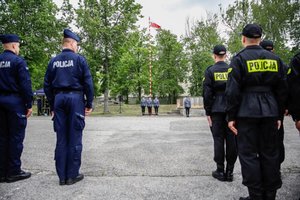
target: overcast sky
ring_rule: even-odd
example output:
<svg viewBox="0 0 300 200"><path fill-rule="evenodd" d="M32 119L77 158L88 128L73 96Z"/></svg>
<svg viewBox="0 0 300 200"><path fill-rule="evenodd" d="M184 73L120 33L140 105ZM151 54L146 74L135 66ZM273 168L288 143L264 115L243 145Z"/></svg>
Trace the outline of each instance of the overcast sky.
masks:
<svg viewBox="0 0 300 200"><path fill-rule="evenodd" d="M142 9L141 14L145 17L137 23L142 27L148 27L148 18L150 17L152 22L159 24L163 29L168 29L173 33L179 36L185 34L185 29L187 17L191 20L197 20L205 18L207 12L219 13L219 4L226 8L230 4L231 4L236 0L136 0L136 2L142 5ZM70 0L73 4L77 6L78 0ZM62 0L53 0L60 5L61 5Z"/></svg>

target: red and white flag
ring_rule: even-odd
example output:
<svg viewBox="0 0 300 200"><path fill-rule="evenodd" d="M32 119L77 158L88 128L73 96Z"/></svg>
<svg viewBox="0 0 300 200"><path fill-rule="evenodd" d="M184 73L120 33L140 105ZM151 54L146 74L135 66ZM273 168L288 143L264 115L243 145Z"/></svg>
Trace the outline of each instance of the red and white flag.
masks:
<svg viewBox="0 0 300 200"><path fill-rule="evenodd" d="M161 26L153 22L150 22L150 27L157 28L155 29L160 29L161 27Z"/></svg>

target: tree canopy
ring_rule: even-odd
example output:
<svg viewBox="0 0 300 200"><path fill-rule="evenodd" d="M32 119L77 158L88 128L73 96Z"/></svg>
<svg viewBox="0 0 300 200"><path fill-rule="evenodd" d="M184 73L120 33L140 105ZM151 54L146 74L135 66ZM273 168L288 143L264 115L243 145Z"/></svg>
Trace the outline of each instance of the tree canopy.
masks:
<svg viewBox="0 0 300 200"><path fill-rule="evenodd" d="M92 73L97 96L104 96L104 112L109 112L108 97L122 95L127 101L130 95L140 98L142 94L150 94L149 84L152 77L152 94L167 98L169 103L175 103L177 97L185 93L197 96L202 94L202 81L204 72L207 67L213 64L212 53L213 45L224 44L229 52L228 62L230 61L230 57L242 49L240 33L247 23L259 23L263 29L263 37L273 41L275 45L275 52L287 63L293 54L299 51L300 41L300 5L299 0L237 0L227 7L219 6L220 10L218 13L208 13L205 18L192 23L188 20L186 34L179 37L175 35L170 31L162 28L158 30L155 38L149 39L147 27L137 27L137 21L142 17L141 12L142 6L134 0L80 0L77 7L71 4L69 0L64 0L59 8L52 0L37 1L33 0L0 0L0 33L14 33L19 35L22 40L20 53L27 61L30 70L34 90L42 87L44 74L50 58L61 51L62 32L64 28L71 28L81 36L82 40L80 53L86 57ZM225 32L220 30L220 27L225 27ZM150 73L150 59L152 68Z"/></svg>

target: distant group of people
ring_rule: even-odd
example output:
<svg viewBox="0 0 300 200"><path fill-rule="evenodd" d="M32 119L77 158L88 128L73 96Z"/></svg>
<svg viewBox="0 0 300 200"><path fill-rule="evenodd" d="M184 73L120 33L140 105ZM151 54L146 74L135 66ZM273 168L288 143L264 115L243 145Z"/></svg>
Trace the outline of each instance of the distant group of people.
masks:
<svg viewBox="0 0 300 200"><path fill-rule="evenodd" d="M300 131L300 52L293 57L288 68L274 52L274 46L272 41L268 40L261 40L262 32L262 28L256 24L248 24L243 28L241 39L244 48L233 57L229 65L225 62L227 50L224 45L216 45L213 50L213 56L215 64L206 69L203 84L203 90L204 106L207 117L208 123L212 133L214 144L214 160L216 163L216 170L212 172L212 176L221 181L233 181L233 173L234 167L237 157L239 157L242 172L243 184L248 187L249 197L240 197L240 200L274 200L276 197L276 192L282 185L280 168L281 164L284 160L284 147L283 143L284 133L282 122L285 114L290 113L295 121L296 128Z"/></svg>
<svg viewBox="0 0 300 200"><path fill-rule="evenodd" d="M160 102L157 96L156 96L154 100L153 101L150 95L148 98L145 98L144 96L141 98L140 107L141 105L142 115L145 115L145 110L146 106L148 110L148 115L152 115L152 107L154 107L155 116L156 115L158 115L159 108L160 104Z"/></svg>

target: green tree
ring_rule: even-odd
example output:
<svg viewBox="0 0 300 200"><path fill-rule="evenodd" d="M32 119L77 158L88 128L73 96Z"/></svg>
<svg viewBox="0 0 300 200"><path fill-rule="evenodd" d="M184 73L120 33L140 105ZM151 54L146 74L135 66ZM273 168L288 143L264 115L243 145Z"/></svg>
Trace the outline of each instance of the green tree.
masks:
<svg viewBox="0 0 300 200"><path fill-rule="evenodd" d="M20 54L26 59L29 67L32 79L32 86L34 90L43 86L43 77L49 60L52 55L57 52L60 46L62 28L64 24L63 21L56 17L59 11L58 7L54 4L52 0L37 1L33 0L0 0L0 33L14 33L19 35L22 41Z"/></svg>
<svg viewBox="0 0 300 200"><path fill-rule="evenodd" d="M111 78L114 74L112 73L114 68L118 62L120 55L118 51L126 40L126 34L135 27L135 23L138 19L141 8L142 7L133 0L79 0L79 7L77 10L77 21L79 29L84 39L83 46L86 53L89 64L94 74L101 74L95 77L94 78L96 82L101 84L100 91L95 92L104 92L104 113L109 112L108 101L108 97L111 83L110 82Z"/></svg>
<svg viewBox="0 0 300 200"><path fill-rule="evenodd" d="M140 101L143 89L148 86L148 81L149 73L148 75L149 61L149 55L148 48L146 43L147 37L144 30L140 31L136 30L133 32L128 34L127 40L119 50L120 58L117 64L118 68L114 68L114 75L112 78L112 95L120 94L126 97L125 99L128 100L129 94L134 94L138 96Z"/></svg>
<svg viewBox="0 0 300 200"><path fill-rule="evenodd" d="M279 55L287 63L292 54L291 50L295 50L299 49L300 33L299 29L300 23L300 15L299 0L250 0L237 0L226 9L224 9L220 5L220 11L223 24L228 27L228 32L229 37L228 42L229 52L235 53L242 49L241 42L240 43L241 38L240 34L244 26L249 23L257 23L261 25L263 29L263 37L273 41L275 45L275 53Z"/></svg>
<svg viewBox="0 0 300 200"><path fill-rule="evenodd" d="M186 32L190 33L185 37L185 43L186 49L190 63L190 67L189 72L190 70L189 78L190 86L189 91L192 96L198 96L202 95L202 81L204 76L204 72L206 68L214 63L212 56L212 50L215 45L220 44L224 44L224 41L222 40L220 35L217 31L218 19L216 15L208 15L208 19L204 20L196 21L194 25L190 28L192 29Z"/></svg>
<svg viewBox="0 0 300 200"><path fill-rule="evenodd" d="M295 12L295 7L297 4L299 8L299 3L288 0L278 0L274 1L268 0L259 0L253 2L251 6L253 14L253 21L258 22L262 26L264 37L273 41L275 46L275 53L279 55L287 63L292 55L291 52L291 46L286 45L289 43L295 43L297 39L293 42L291 36L292 34L291 23L297 23L296 15L299 15L299 9L298 7L298 12ZM298 21L299 24L299 18Z"/></svg>
<svg viewBox="0 0 300 200"><path fill-rule="evenodd" d="M177 36L173 34L167 30L162 30L156 35L157 49L157 59L153 65L153 93L158 94L162 97L168 97L169 103L175 103L177 97L184 91L180 83L184 83L187 71L187 61L183 49L183 45L177 40Z"/></svg>

